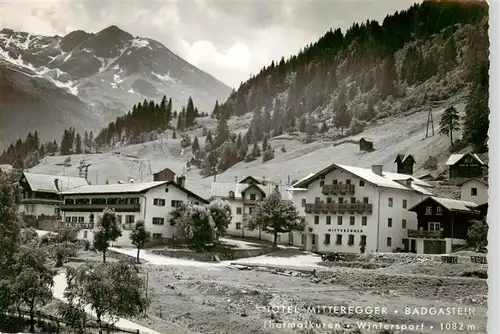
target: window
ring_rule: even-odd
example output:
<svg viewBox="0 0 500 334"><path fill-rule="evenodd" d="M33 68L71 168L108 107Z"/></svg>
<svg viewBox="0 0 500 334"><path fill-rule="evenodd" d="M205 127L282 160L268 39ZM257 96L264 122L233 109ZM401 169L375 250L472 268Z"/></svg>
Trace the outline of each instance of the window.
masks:
<svg viewBox="0 0 500 334"><path fill-rule="evenodd" d="M363 197L363 202L364 204L368 204L369 200L369 198L367 197Z"/></svg>
<svg viewBox="0 0 500 334"><path fill-rule="evenodd" d="M122 215L116 215L117 223L121 224L122 222Z"/></svg>
<svg viewBox="0 0 500 334"><path fill-rule="evenodd" d="M403 247L404 245L404 250L409 250L409 239L405 238L403 238L402 241Z"/></svg>
<svg viewBox="0 0 500 334"><path fill-rule="evenodd" d="M393 207L393 198L388 198L388 205L389 207Z"/></svg>
<svg viewBox="0 0 500 334"><path fill-rule="evenodd" d="M332 198L331 197L327 197L326 199L327 203L328 204L332 203Z"/></svg>
<svg viewBox="0 0 500 334"><path fill-rule="evenodd" d="M360 245L366 245L366 235L361 235L360 238Z"/></svg>
<svg viewBox="0 0 500 334"><path fill-rule="evenodd" d="M165 189L166 194L167 193L168 193L169 190L167 186Z"/></svg>
<svg viewBox="0 0 500 334"><path fill-rule="evenodd" d="M249 214L251 215L253 213L254 207L249 207Z"/></svg>
<svg viewBox="0 0 500 334"><path fill-rule="evenodd" d="M316 202L314 203L319 203L321 201L320 197L315 197L314 201Z"/></svg>
<svg viewBox="0 0 500 334"><path fill-rule="evenodd" d="M166 219L159 217L153 217L152 220L153 225L164 225L164 220Z"/></svg>
<svg viewBox="0 0 500 334"><path fill-rule="evenodd" d="M351 216L349 217L350 219L350 225L355 225L355 216Z"/></svg>
<svg viewBox="0 0 500 334"><path fill-rule="evenodd" d="M354 244L354 237L356 236L352 235L349 235L348 238L348 244L349 246L353 246Z"/></svg>
<svg viewBox="0 0 500 334"><path fill-rule="evenodd" d="M238 222L236 224L236 230L241 230L241 224L242 223Z"/></svg>
<svg viewBox="0 0 500 334"><path fill-rule="evenodd" d="M368 217L364 216L362 218L362 224L360 225L365 226L367 225L367 218Z"/></svg>
<svg viewBox="0 0 500 334"><path fill-rule="evenodd" d="M325 181L323 180L321 180L320 183L320 187L323 187L325 185Z"/></svg>
<svg viewBox="0 0 500 334"><path fill-rule="evenodd" d="M345 185L351 185L351 180L350 179L346 179L345 183L347 184Z"/></svg>
<svg viewBox="0 0 500 334"><path fill-rule="evenodd" d="M65 222L67 223L71 223L71 217L67 216L69 217L65 217Z"/></svg>
<svg viewBox="0 0 500 334"><path fill-rule="evenodd" d="M392 246L392 238L391 237L387 237L387 246L390 247Z"/></svg>
<svg viewBox="0 0 500 334"><path fill-rule="evenodd" d="M176 200L172 200L171 203L171 207L175 207L176 208L182 206L183 202L181 201Z"/></svg>
<svg viewBox="0 0 500 334"><path fill-rule="evenodd" d="M314 224L317 225L319 224L319 216L314 216Z"/></svg>
<svg viewBox="0 0 500 334"><path fill-rule="evenodd" d="M165 206L165 199L155 198L153 200L153 205L156 206Z"/></svg>
<svg viewBox="0 0 500 334"><path fill-rule="evenodd" d="M360 180L359 182L359 186L362 187L366 186L365 185L365 181L364 180Z"/></svg>
<svg viewBox="0 0 500 334"><path fill-rule="evenodd" d="M71 217L71 222L73 223L77 223L78 219L78 217L74 216L75 217Z"/></svg>
<svg viewBox="0 0 500 334"><path fill-rule="evenodd" d="M326 216L326 225L331 225L331 216Z"/></svg>
<svg viewBox="0 0 500 334"><path fill-rule="evenodd" d="M90 214L89 218L89 222L92 223L94 223L94 218L95 218L94 214Z"/></svg>
<svg viewBox="0 0 500 334"><path fill-rule="evenodd" d="M250 194L250 200L255 201L256 199L256 194Z"/></svg>
<svg viewBox="0 0 500 334"><path fill-rule="evenodd" d="M334 185L338 184L338 180L332 180L333 185Z"/></svg>
<svg viewBox="0 0 500 334"><path fill-rule="evenodd" d="M84 221L84 217L78 217L78 223L83 223Z"/></svg>
<svg viewBox="0 0 500 334"><path fill-rule="evenodd" d="M239 215L243 214L242 213L242 207L237 207L236 209L236 213Z"/></svg>
<svg viewBox="0 0 500 334"><path fill-rule="evenodd" d="M235 194L234 191L229 191L229 198L234 199L235 198Z"/></svg>
<svg viewBox="0 0 500 334"><path fill-rule="evenodd" d="M134 217L135 219L134 215L126 215L125 218L125 223L128 224L133 224L134 222Z"/></svg>
<svg viewBox="0 0 500 334"><path fill-rule="evenodd" d="M471 188L471 196L477 196L477 188Z"/></svg>
<svg viewBox="0 0 500 334"><path fill-rule="evenodd" d="M152 235L152 239L155 240L160 240L162 238L162 234L160 233L153 233Z"/></svg>
<svg viewBox="0 0 500 334"><path fill-rule="evenodd" d="M353 204L357 203L356 202L356 198L355 197L351 197L350 199L350 203Z"/></svg>
<svg viewBox="0 0 500 334"><path fill-rule="evenodd" d="M336 245L342 245L342 235L338 234L336 236Z"/></svg>
<svg viewBox="0 0 500 334"><path fill-rule="evenodd" d="M388 218L388 227L392 227L392 218Z"/></svg>
<svg viewBox="0 0 500 334"><path fill-rule="evenodd" d="M402 201L402 208L405 209L407 208L407 201L408 200L404 199Z"/></svg>
<svg viewBox="0 0 500 334"><path fill-rule="evenodd" d="M438 206L440 207L436 207L436 215L442 215L442 207Z"/></svg>
<svg viewBox="0 0 500 334"><path fill-rule="evenodd" d="M304 207L305 207L306 203L306 199L304 198L302 198L301 201L301 206Z"/></svg>
<svg viewBox="0 0 500 334"><path fill-rule="evenodd" d="M343 197L339 197L338 200L339 200L339 204L342 204L344 201Z"/></svg>
<svg viewBox="0 0 500 334"><path fill-rule="evenodd" d="M329 245L330 243L330 234L325 234L324 237L324 243L325 245Z"/></svg>
<svg viewBox="0 0 500 334"><path fill-rule="evenodd" d="M402 228L404 229L408 228L405 226L407 226L407 222L406 219L402 219Z"/></svg>
<svg viewBox="0 0 500 334"><path fill-rule="evenodd" d="M431 231L440 231L441 225L440 227L440 222L429 222L428 225L428 230Z"/></svg>
<svg viewBox="0 0 500 334"><path fill-rule="evenodd" d="M338 216L337 219L337 223L338 225L342 225L342 216Z"/></svg>
<svg viewBox="0 0 500 334"><path fill-rule="evenodd" d="M432 206L427 206L426 208L425 215L432 215Z"/></svg>
<svg viewBox="0 0 500 334"><path fill-rule="evenodd" d="M88 231L85 230L84 233L84 238L87 239L88 235Z"/></svg>

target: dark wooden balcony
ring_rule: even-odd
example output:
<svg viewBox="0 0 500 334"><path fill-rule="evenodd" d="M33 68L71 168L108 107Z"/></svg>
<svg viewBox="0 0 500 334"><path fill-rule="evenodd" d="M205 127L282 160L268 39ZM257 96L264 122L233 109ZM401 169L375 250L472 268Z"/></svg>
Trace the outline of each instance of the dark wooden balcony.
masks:
<svg viewBox="0 0 500 334"><path fill-rule="evenodd" d="M113 209L118 212L141 212L141 204L62 204L61 207L61 211L72 212L76 211L79 212L95 212L102 211L107 208L109 209Z"/></svg>
<svg viewBox="0 0 500 334"><path fill-rule="evenodd" d="M436 239L440 239L444 238L444 234L443 231L438 231L420 230L416 230L408 229L407 234L408 238L415 238Z"/></svg>
<svg viewBox="0 0 500 334"><path fill-rule="evenodd" d="M257 199L253 200L249 199L243 199L243 204L246 205L256 205L260 202L263 200Z"/></svg>
<svg viewBox="0 0 500 334"><path fill-rule="evenodd" d="M63 201L61 200L53 199L49 199L30 197L26 197L22 199L21 200L21 204L30 204L55 205L59 205L63 203Z"/></svg>
<svg viewBox="0 0 500 334"><path fill-rule="evenodd" d="M305 213L312 214L325 214L348 213L370 214L373 212L373 208L372 204L364 203L355 203L351 204L347 203L308 203L305 207Z"/></svg>
<svg viewBox="0 0 500 334"><path fill-rule="evenodd" d="M325 195L338 195L336 194L354 195L355 193L355 186L351 184L334 184L332 185L324 185L322 189L322 193Z"/></svg>

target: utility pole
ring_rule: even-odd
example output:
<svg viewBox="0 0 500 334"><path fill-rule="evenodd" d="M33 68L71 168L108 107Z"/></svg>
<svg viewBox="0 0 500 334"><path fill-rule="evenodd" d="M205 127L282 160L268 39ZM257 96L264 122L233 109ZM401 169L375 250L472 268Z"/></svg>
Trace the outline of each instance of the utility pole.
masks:
<svg viewBox="0 0 500 334"><path fill-rule="evenodd" d="M432 109L430 106L428 109L428 115L426 131L426 138L430 137L429 136L429 126L433 127L432 128L432 136L436 135L435 134L433 119L432 114Z"/></svg>

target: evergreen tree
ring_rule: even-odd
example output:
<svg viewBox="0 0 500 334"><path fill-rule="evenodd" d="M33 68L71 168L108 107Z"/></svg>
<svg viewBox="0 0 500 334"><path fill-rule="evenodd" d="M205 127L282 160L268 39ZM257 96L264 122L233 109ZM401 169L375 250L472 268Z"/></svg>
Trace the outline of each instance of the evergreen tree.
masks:
<svg viewBox="0 0 500 334"><path fill-rule="evenodd" d="M185 110L185 124L186 128L188 128L194 125L195 119L197 115L196 114L192 98L190 96Z"/></svg>
<svg viewBox="0 0 500 334"><path fill-rule="evenodd" d="M82 142L81 137L79 133L78 132L76 136L75 147L75 154L81 154L82 152Z"/></svg>
<svg viewBox="0 0 500 334"><path fill-rule="evenodd" d="M218 119L215 138L214 139L214 147L220 147L225 141L229 140L230 136L229 128L227 122L226 118L221 115Z"/></svg>
<svg viewBox="0 0 500 334"><path fill-rule="evenodd" d="M252 156L255 158L257 158L261 156L261 152L259 147L258 144L259 143L254 143L254 145L252 149Z"/></svg>
<svg viewBox="0 0 500 334"><path fill-rule="evenodd" d="M352 115L349 111L346 104L345 94L345 90L341 89L339 96L337 100L335 111L336 112L334 118L334 124L336 127L341 129L341 135L343 135L343 128L348 127L352 119Z"/></svg>
<svg viewBox="0 0 500 334"><path fill-rule="evenodd" d="M265 151L266 151L266 150L268 146L268 138L267 134L265 134L262 141L262 150Z"/></svg>
<svg viewBox="0 0 500 334"><path fill-rule="evenodd" d="M192 152L195 153L200 149L200 147L199 142L197 137L196 135L192 143Z"/></svg>
<svg viewBox="0 0 500 334"><path fill-rule="evenodd" d="M458 111L453 106L449 106L444 112L441 119L440 124L440 133L449 136L451 146L453 146L453 132L460 131L460 117Z"/></svg>

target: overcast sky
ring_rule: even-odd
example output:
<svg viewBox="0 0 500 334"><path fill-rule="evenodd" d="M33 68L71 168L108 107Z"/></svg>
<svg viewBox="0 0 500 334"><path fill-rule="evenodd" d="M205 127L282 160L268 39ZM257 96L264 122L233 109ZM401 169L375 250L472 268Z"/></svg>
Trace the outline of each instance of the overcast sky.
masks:
<svg viewBox="0 0 500 334"><path fill-rule="evenodd" d="M352 23L373 19L382 20L386 15L409 7L414 1L404 0L392 1L358 0L358 2L346 0L302 1L296 0L274 1L257 0L247 1L181 0L177 1L83 0L58 0L48 1L0 0L3 6L0 15L0 27L47 35L64 35L79 28L89 32L96 32L110 25L116 25L135 36L149 37L157 40L189 62L231 86L236 87L273 60L296 53L300 48L316 40L330 28L340 27L344 32Z"/></svg>

